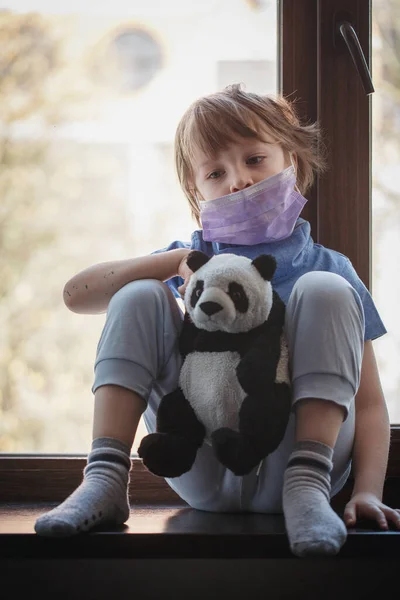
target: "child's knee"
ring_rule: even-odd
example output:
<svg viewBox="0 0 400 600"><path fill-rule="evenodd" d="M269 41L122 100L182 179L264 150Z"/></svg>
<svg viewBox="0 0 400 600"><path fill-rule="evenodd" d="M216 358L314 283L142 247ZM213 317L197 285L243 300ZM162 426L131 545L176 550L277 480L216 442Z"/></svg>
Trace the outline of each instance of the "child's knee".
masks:
<svg viewBox="0 0 400 600"><path fill-rule="evenodd" d="M287 322L294 324L301 315L301 320L306 320L309 324L313 323L326 322L331 319L335 321L350 321L362 337L364 332L364 312L361 299L358 293L345 278L334 273L319 271L314 271L305 274L299 278L293 288L287 307Z"/></svg>
<svg viewBox="0 0 400 600"><path fill-rule="evenodd" d="M95 382L93 389L106 384L112 384L131 389L147 400L153 383L160 375L167 364L172 371L174 364L179 361L177 342L182 320L177 302L166 284L154 279L144 279L131 282L115 293L109 304L106 321L98 344L95 365Z"/></svg>
<svg viewBox="0 0 400 600"><path fill-rule="evenodd" d="M124 286L117 292L113 296L110 301L108 309L108 313L116 312L119 314L123 313L132 314L138 311L144 317L147 311L154 315L155 310L161 309L165 306L173 308L176 302L172 293L166 284L156 279L143 279L130 282Z"/></svg>
<svg viewBox="0 0 400 600"><path fill-rule="evenodd" d="M305 274L299 278L293 288L292 296L302 298L313 304L323 303L324 305L331 303L335 305L338 303L342 304L347 302L356 303L361 306L361 302L356 291L347 280L338 274L321 271L313 271Z"/></svg>

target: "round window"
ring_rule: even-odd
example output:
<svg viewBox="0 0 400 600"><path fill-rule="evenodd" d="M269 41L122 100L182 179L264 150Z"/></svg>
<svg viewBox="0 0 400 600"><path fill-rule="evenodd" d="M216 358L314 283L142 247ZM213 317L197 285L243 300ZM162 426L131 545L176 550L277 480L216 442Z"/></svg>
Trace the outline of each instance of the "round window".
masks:
<svg viewBox="0 0 400 600"><path fill-rule="evenodd" d="M123 92L129 92L138 90L150 82L155 75L162 67L163 59L161 46L149 33L141 29L131 28L120 32L111 41L106 52L107 60L106 70L111 77L113 85Z"/></svg>

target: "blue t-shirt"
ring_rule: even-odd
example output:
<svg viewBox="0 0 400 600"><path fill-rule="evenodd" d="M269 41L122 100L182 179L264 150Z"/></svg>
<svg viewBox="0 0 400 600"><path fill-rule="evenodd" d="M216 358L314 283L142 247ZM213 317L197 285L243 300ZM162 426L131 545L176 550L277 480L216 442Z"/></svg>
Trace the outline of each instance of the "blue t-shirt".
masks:
<svg viewBox="0 0 400 600"><path fill-rule="evenodd" d="M303 219L299 218L291 236L278 242L264 243L248 246L211 242L204 242L202 235L202 230L197 230L192 233L191 242L174 241L168 247L158 250L154 254L178 248L200 250L209 256L230 253L245 256L252 259L263 253L273 255L277 262L277 268L271 283L286 305L295 282L300 276L311 271L325 271L335 273L345 278L359 294L363 305L365 316L365 340L374 340L387 332L385 328L368 290L358 276L349 259L342 254L314 242L310 234L310 224ZM177 276L170 279L166 282L176 297L181 298L177 288L183 284L183 279Z"/></svg>

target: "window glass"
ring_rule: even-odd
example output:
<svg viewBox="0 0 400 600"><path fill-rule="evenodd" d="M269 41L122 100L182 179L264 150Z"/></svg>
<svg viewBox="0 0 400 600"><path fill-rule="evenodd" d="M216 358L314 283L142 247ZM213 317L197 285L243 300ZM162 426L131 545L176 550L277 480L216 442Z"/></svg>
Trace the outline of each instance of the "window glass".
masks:
<svg viewBox="0 0 400 600"><path fill-rule="evenodd" d="M248 90L261 93L276 92L276 0L205 0L196 3L185 0L104 0L95 2L35 0L11 0L3 2L0 14L0 163L0 452L86 453L90 446L93 409L92 382L96 349L106 315L87 316L74 314L65 307L62 297L64 285L69 278L92 264L146 254L177 239L188 239L195 226L177 181L173 161L173 137L179 119L192 100L234 82L243 82ZM134 451L145 429L140 424Z"/></svg>
<svg viewBox="0 0 400 600"><path fill-rule="evenodd" d="M400 288L399 268L400 260L400 3L396 0L374 0L373 5L372 34L372 72L375 91L372 95L372 139L373 143L372 180L373 191L372 214L373 231L372 244L373 269L372 286L373 295L388 333L374 343L383 386L389 409L391 423L400 423L400 403L399 399L400 383L399 357L400 353L400 325L399 310Z"/></svg>

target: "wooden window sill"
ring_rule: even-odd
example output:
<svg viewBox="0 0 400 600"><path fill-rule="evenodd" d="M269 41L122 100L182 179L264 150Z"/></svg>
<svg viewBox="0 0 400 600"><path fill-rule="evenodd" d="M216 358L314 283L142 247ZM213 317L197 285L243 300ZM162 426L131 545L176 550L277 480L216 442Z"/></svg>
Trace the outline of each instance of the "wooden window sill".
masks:
<svg viewBox="0 0 400 600"><path fill-rule="evenodd" d="M0 502L22 503L61 502L76 489L82 480L83 470L86 464L86 456L58 455L22 455L0 454ZM144 505L180 505L184 504L174 492L161 477L157 477L148 472L139 458L132 457L132 467L130 477L130 497L132 502ZM391 425L391 442L384 495L387 503L394 506L399 503L398 485L400 485L400 425ZM349 486L351 479L336 500L343 505L350 492Z"/></svg>
<svg viewBox="0 0 400 600"><path fill-rule="evenodd" d="M123 559L168 559L233 559L292 559L296 557L290 552L282 515L243 514L222 514L201 512L184 506L154 506L137 505L133 507L129 520L121 527L100 527L95 531L64 539L44 538L34 533L34 522L39 515L52 508L56 504L0 504L0 559L7 559ZM344 558L355 557L400 558L400 532L392 530L384 532L365 527L350 529L347 541L338 556Z"/></svg>
<svg viewBox="0 0 400 600"><path fill-rule="evenodd" d="M268 558L295 558L290 552L282 515L206 513L192 509L183 502L162 478L154 476L145 469L140 459L133 458L130 482L131 516L125 526L118 528L104 528L69 539L50 539L37 536L34 531L34 523L37 517L60 503L80 484L87 457L68 457L12 456L2 455L0 459L0 558L36 558L184 558L203 559L240 558L245 559ZM367 524L349 531L348 540L338 556L343 557L400 557L400 532L374 530ZM400 429L393 426L390 457L383 499L390 506L400 508ZM350 495L353 483L351 477L343 489L332 501L333 508L341 514Z"/></svg>

